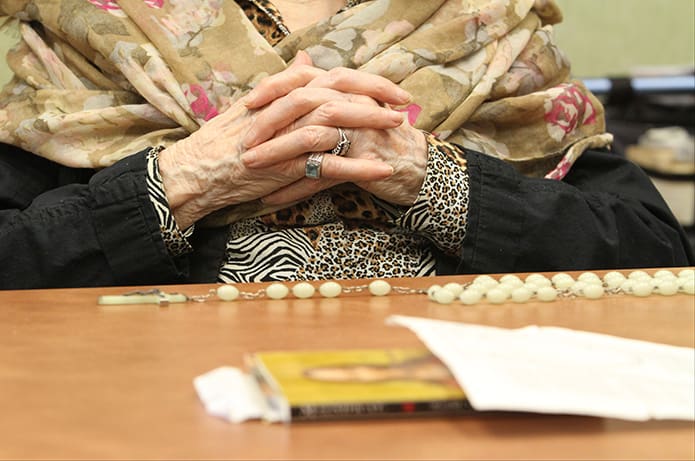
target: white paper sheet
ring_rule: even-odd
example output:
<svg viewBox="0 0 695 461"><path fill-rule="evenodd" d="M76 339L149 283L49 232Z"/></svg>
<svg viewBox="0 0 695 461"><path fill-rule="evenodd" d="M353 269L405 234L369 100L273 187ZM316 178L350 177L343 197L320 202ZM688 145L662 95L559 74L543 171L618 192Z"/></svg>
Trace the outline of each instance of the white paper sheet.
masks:
<svg viewBox="0 0 695 461"><path fill-rule="evenodd" d="M410 328L451 370L475 409L586 415L634 420L661 419L695 420L695 349L678 347L556 327L531 326L515 330L404 316L392 316L386 322Z"/></svg>

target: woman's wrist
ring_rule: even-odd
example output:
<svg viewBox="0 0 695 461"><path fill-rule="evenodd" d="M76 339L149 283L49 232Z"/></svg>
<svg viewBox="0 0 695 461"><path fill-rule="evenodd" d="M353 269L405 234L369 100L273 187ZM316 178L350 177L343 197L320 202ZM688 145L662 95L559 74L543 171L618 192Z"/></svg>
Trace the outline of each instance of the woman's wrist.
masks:
<svg viewBox="0 0 695 461"><path fill-rule="evenodd" d="M165 193L159 168L159 153L164 149L163 145L150 149L146 156L147 160L147 188L150 201L157 211L156 215L159 222L160 233L170 254L175 257L180 256L193 250L188 239L191 237L194 230L194 224L183 230L179 227L173 214Z"/></svg>
<svg viewBox="0 0 695 461"><path fill-rule="evenodd" d="M418 197L414 204L399 217L397 223L405 229L426 236L445 252L454 255L459 254L467 228L469 196L469 177L466 166L465 153L453 145L439 139L427 133L428 162L426 176Z"/></svg>
<svg viewBox="0 0 695 461"><path fill-rule="evenodd" d="M173 216L180 228L186 228L193 224L213 210L206 211L200 205L200 199L203 195L203 187L197 179L198 176L189 165L179 161L181 151L184 147L181 142L169 146L159 154L159 168L165 193Z"/></svg>
<svg viewBox="0 0 695 461"><path fill-rule="evenodd" d="M254 119L241 103L235 103L232 107L209 121L197 131L173 144L160 153L160 169L166 194L173 213L181 227L187 227L213 212L230 205L235 205L257 197L246 197L249 191L244 186L242 166L239 157L243 151L242 141Z"/></svg>

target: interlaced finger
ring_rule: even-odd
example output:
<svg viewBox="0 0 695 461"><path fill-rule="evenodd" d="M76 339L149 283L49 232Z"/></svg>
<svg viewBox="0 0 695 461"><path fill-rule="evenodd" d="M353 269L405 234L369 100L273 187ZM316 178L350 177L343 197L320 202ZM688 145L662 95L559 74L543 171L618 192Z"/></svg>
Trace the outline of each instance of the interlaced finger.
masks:
<svg viewBox="0 0 695 461"><path fill-rule="evenodd" d="M365 182L382 180L388 177L393 173L393 169L388 165L380 161L364 159L355 159L324 154L321 163L321 175L319 179L303 178L274 192L263 198L263 202L270 205L276 205L294 202L311 196L322 190L344 182ZM307 156L303 156L292 161L292 168L297 170L298 176L304 171Z"/></svg>
<svg viewBox="0 0 695 461"><path fill-rule="evenodd" d="M276 99L286 95L296 88L304 87L314 79L327 71L305 64L296 64L279 73L265 78L250 92L243 99L244 105L249 109L255 109L263 106L271 102Z"/></svg>
<svg viewBox="0 0 695 461"><path fill-rule="evenodd" d="M399 105L408 103L411 99L411 95L393 82L381 76L353 69L338 67L317 75L318 76L306 85L311 88L325 87L348 93L358 94L371 97L382 103Z"/></svg>
<svg viewBox="0 0 695 461"><path fill-rule="evenodd" d="M335 127L330 127L310 125L270 139L248 150L240 157L246 168L261 168L298 157L310 152L320 152L332 150L339 142L339 133Z"/></svg>
<svg viewBox="0 0 695 461"><path fill-rule="evenodd" d="M244 146L249 148L267 140L278 130L287 126L299 118L309 113L321 105L330 101L342 101L349 100L350 95L326 88L298 88L293 90L287 95L276 100L266 107L260 110L256 116L253 124L245 136L243 142Z"/></svg>
<svg viewBox="0 0 695 461"><path fill-rule="evenodd" d="M403 113L379 106L352 102L329 101L310 112L276 133L287 133L306 126L316 125L349 128L387 129L396 127L402 123L404 119Z"/></svg>

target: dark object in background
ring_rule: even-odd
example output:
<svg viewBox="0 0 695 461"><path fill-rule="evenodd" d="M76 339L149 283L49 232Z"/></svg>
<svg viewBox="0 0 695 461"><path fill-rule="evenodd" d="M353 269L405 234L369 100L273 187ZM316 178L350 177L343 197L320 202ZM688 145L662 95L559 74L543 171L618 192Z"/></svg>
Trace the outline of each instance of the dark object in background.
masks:
<svg viewBox="0 0 695 461"><path fill-rule="evenodd" d="M613 149L641 166L650 177L686 230L691 244L695 250L695 160L693 156L693 137L695 133L695 72L682 75L602 79L586 79L585 84L605 103L607 131L614 135Z"/></svg>

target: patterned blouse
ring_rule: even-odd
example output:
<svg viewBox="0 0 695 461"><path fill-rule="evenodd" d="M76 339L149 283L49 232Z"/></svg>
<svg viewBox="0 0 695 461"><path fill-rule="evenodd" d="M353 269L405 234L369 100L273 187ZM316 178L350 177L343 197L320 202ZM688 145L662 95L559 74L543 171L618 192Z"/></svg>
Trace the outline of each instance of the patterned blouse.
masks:
<svg viewBox="0 0 695 461"><path fill-rule="evenodd" d="M460 255L465 231L468 206L468 176L464 154L461 149L428 134L428 159L425 179L416 202L410 207L393 206L352 185L346 184L321 192L302 202L285 209L259 217L245 219L230 225L225 258L218 273L218 282L238 282L423 276L435 275L435 260L431 250L433 245L448 254ZM164 242L175 257L194 250L187 240L194 232L193 226L183 231L178 228L168 205L157 163L159 148L152 148L148 155L148 187L150 199L156 209ZM237 0L260 33L273 45L289 34L277 9L268 0ZM360 1L348 1L346 8L353 6Z"/></svg>

